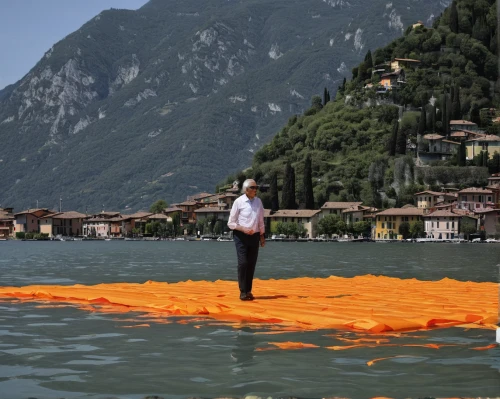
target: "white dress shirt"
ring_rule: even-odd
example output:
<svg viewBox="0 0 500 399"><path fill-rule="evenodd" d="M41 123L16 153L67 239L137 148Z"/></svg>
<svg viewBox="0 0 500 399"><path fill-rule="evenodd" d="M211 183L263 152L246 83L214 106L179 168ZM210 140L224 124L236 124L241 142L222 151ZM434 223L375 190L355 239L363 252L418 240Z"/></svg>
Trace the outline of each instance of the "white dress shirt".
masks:
<svg viewBox="0 0 500 399"><path fill-rule="evenodd" d="M256 233L260 232L261 236L265 233L264 216L264 211L262 203L258 197L254 197L253 199L249 199L245 193L235 200L232 207L227 225L232 230L241 230L237 227L240 226L251 229Z"/></svg>

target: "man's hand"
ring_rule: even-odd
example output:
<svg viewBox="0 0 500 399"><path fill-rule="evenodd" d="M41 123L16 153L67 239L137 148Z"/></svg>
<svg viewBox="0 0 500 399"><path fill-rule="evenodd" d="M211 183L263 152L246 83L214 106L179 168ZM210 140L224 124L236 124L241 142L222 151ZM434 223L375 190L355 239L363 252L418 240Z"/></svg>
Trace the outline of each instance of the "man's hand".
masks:
<svg viewBox="0 0 500 399"><path fill-rule="evenodd" d="M265 246L265 237L264 235L260 235L260 246L263 247Z"/></svg>
<svg viewBox="0 0 500 399"><path fill-rule="evenodd" d="M243 227L242 231L246 234L248 235L252 235L254 234L254 230L250 228Z"/></svg>

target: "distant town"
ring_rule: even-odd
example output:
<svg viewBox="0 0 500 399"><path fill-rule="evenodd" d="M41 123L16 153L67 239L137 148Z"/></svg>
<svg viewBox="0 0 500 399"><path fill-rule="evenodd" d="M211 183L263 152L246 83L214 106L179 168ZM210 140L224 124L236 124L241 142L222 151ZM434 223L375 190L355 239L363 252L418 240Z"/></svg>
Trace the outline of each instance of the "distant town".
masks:
<svg viewBox="0 0 500 399"><path fill-rule="evenodd" d="M339 239L392 240L415 239L442 241L469 239L496 241L500 236L500 172L489 177L487 186L483 188L447 189L441 192L427 190L414 194L416 206L408 204L402 207L382 210L366 206L361 202L326 202L318 209L293 209L265 210L266 233L269 238L276 239L292 238L299 239ZM233 201L240 195L237 181L232 186L217 194L203 193L188 197L186 201L162 208L162 200L150 207L155 212L138 212L133 214L105 211L90 215L74 211L51 210L46 208L30 209L14 212L13 208L0 208L0 239L119 239L208 237L213 238L230 237L230 230L226 227Z"/></svg>

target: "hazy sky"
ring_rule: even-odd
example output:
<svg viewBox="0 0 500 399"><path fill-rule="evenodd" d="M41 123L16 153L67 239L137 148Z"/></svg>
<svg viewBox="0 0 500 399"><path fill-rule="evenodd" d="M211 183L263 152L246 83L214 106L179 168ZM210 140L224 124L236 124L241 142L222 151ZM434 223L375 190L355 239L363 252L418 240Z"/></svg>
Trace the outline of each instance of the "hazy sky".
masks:
<svg viewBox="0 0 500 399"><path fill-rule="evenodd" d="M21 79L40 59L49 48L58 41L79 28L86 22L104 10L112 8L131 9L138 9L149 0L0 0L0 89Z"/></svg>

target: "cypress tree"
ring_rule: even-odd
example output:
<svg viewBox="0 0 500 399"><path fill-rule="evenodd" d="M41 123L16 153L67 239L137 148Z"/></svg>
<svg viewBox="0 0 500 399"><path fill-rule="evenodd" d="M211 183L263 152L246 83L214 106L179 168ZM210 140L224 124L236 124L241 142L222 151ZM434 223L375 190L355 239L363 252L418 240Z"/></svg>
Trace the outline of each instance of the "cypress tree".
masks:
<svg viewBox="0 0 500 399"><path fill-rule="evenodd" d="M282 197L280 207L282 209L296 209L295 192L295 173L293 168L288 161L285 168L283 187L282 190Z"/></svg>
<svg viewBox="0 0 500 399"><path fill-rule="evenodd" d="M460 147L457 154L458 154L458 166L466 166L466 149L465 142L461 142Z"/></svg>
<svg viewBox="0 0 500 399"><path fill-rule="evenodd" d="M271 207L271 212L275 212L279 210L279 201L278 192L277 177L277 173L273 173L272 177L271 178L270 187Z"/></svg>
<svg viewBox="0 0 500 399"><path fill-rule="evenodd" d="M471 121L479 125L480 125L480 112L478 107L476 106L478 105L474 105L471 110L471 114L470 115Z"/></svg>
<svg viewBox="0 0 500 399"><path fill-rule="evenodd" d="M364 60L366 70L366 74L364 77L364 79L370 79L373 66L373 62L372 55L370 50L368 50Z"/></svg>
<svg viewBox="0 0 500 399"><path fill-rule="evenodd" d="M459 88L457 85L454 90L454 94L451 109L451 118L455 120L459 120L462 119L461 111L460 96Z"/></svg>
<svg viewBox="0 0 500 399"><path fill-rule="evenodd" d="M396 153L398 154L405 155L406 153L406 148L407 144L406 140L407 140L405 132L403 130L399 130L398 133L396 147Z"/></svg>
<svg viewBox="0 0 500 399"><path fill-rule="evenodd" d="M450 12L450 28L453 33L458 33L459 28L458 15L457 5L455 0L454 0L451 5Z"/></svg>
<svg viewBox="0 0 500 399"><path fill-rule="evenodd" d="M303 182L304 193L305 209L314 209L314 198L312 182L312 163L310 154L308 154L305 161L304 169Z"/></svg>
<svg viewBox="0 0 500 399"><path fill-rule="evenodd" d="M391 156L395 156L396 152L397 141L398 133L399 123L396 119L393 124L392 134L391 139L389 145L389 155Z"/></svg>
<svg viewBox="0 0 500 399"><path fill-rule="evenodd" d="M426 107L424 106L421 107L421 113L418 128L418 134L422 135L425 133L426 129Z"/></svg>
<svg viewBox="0 0 500 399"><path fill-rule="evenodd" d="M328 101L327 97L328 93L326 87L324 88L323 99L323 106L326 105L326 104Z"/></svg>
<svg viewBox="0 0 500 399"><path fill-rule="evenodd" d="M489 152L486 150L487 151L483 151L483 155L482 166L487 167L488 167Z"/></svg>
<svg viewBox="0 0 500 399"><path fill-rule="evenodd" d="M297 209L296 196L296 179L295 170L292 166L291 169L291 188L292 186L291 192L291 196L290 203L291 207L288 209Z"/></svg>
<svg viewBox="0 0 500 399"><path fill-rule="evenodd" d="M448 138L449 136L449 123L447 106L448 98L447 94L443 94L442 109L441 113L442 119L442 131L444 135Z"/></svg>
<svg viewBox="0 0 500 399"><path fill-rule="evenodd" d="M432 132L435 132L436 130L436 109L435 105L430 106L432 107L430 111L430 127Z"/></svg>
<svg viewBox="0 0 500 399"><path fill-rule="evenodd" d="M490 173L500 173L500 154L497 152L495 152L492 158L492 160L490 164L491 168Z"/></svg>

